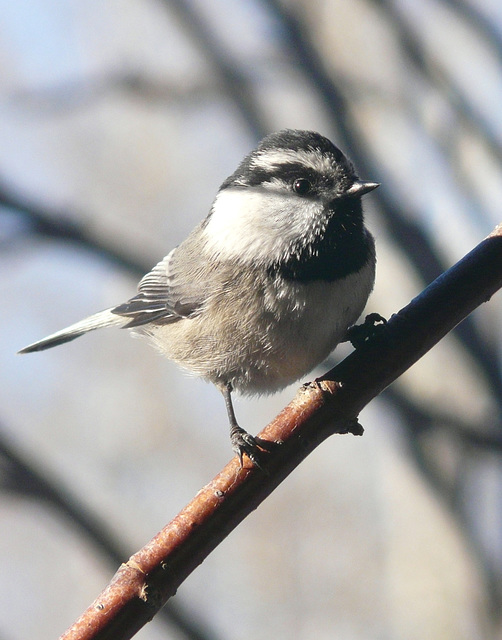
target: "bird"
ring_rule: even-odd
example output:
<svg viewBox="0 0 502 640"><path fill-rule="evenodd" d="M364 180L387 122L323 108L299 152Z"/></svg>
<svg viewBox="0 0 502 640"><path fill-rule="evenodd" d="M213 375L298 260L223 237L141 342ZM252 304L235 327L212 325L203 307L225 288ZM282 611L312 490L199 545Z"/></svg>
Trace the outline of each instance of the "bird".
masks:
<svg viewBox="0 0 502 640"><path fill-rule="evenodd" d="M107 327L125 328L150 341L160 352L192 374L213 383L223 395L230 426L230 443L242 466L244 453L257 468L262 466L263 444L239 425L233 407L232 392L248 395L271 394L303 378L331 354L360 316L374 287L376 263L375 242L364 221L361 197L378 187L379 183L360 180L351 161L329 139L314 131L286 129L267 135L240 163L237 168L222 184L207 215L185 239L140 280L137 292L130 300L90 316L20 350L24 354L60 345L94 330Z"/></svg>

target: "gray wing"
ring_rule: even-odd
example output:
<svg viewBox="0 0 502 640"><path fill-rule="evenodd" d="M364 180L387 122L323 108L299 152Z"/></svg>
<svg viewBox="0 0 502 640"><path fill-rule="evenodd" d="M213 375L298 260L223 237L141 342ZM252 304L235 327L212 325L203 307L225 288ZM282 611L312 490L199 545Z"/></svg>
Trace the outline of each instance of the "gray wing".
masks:
<svg viewBox="0 0 502 640"><path fill-rule="evenodd" d="M149 323L162 324L168 324L184 318L197 315L206 298L203 284L200 280L201 272L205 270L197 267L201 260L201 256L190 250L190 244L186 242L172 251L147 274L143 277L138 286L139 293L128 301L112 309L113 313L130 319L125 328L135 327Z"/></svg>

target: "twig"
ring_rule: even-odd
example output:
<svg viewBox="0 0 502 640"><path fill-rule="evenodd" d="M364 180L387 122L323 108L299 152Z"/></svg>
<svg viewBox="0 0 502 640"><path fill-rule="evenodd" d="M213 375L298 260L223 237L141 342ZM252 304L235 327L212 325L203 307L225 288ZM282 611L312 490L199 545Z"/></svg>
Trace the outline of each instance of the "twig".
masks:
<svg viewBox="0 0 502 640"><path fill-rule="evenodd" d="M360 433L357 416L362 408L416 361L480 304L488 300L502 285L502 224L493 233L453 267L439 277L405 308L391 318L380 336L364 345L316 382L302 387L292 402L259 434L260 438L277 444L268 454L265 473L250 464L241 469L236 457L159 533L144 547L119 568L111 582L90 607L61 638L61 640L127 640L149 621L174 593L183 581L234 528L271 493L280 482L321 442L333 433Z"/></svg>

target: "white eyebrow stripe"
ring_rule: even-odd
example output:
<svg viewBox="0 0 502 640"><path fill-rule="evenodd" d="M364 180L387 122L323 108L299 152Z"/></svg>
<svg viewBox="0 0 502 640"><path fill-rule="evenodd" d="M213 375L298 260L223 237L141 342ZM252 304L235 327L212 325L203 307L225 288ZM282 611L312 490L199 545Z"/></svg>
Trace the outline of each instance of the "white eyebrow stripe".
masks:
<svg viewBox="0 0 502 640"><path fill-rule="evenodd" d="M308 169L324 174L333 172L335 159L331 156L314 151L281 149L272 149L261 152L254 157L251 163L252 167L268 171L272 171L281 165L292 163L302 164Z"/></svg>

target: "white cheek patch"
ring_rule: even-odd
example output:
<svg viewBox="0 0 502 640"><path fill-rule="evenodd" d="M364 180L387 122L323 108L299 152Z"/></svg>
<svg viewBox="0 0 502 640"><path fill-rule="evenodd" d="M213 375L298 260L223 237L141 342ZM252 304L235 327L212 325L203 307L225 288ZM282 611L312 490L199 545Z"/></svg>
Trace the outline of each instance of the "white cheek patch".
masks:
<svg viewBox="0 0 502 640"><path fill-rule="evenodd" d="M318 213L318 205L306 199L300 201L294 193L278 192L264 187L258 188L246 188L226 189L219 193L214 203L212 213L203 231L208 249L223 257L236 258L247 261L265 260L270 261L278 260L288 255L292 244L300 237L305 236L312 225L312 221Z"/></svg>

